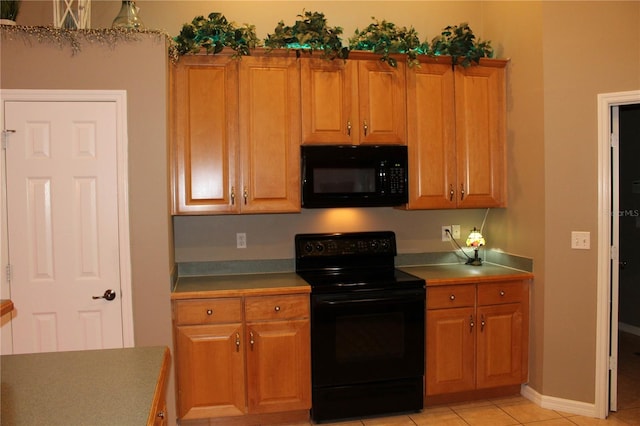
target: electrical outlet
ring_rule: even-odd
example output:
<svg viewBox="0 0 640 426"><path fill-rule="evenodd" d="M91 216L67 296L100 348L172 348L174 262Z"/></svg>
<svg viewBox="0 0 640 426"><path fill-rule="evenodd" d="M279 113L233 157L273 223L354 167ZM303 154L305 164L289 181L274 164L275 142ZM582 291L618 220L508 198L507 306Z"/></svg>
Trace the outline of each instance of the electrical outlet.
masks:
<svg viewBox="0 0 640 426"><path fill-rule="evenodd" d="M236 234L237 248L246 248L247 246L247 244L246 233L238 233Z"/></svg>
<svg viewBox="0 0 640 426"><path fill-rule="evenodd" d="M450 233L452 228L450 225L446 225L441 227L441 237L442 241L450 241L451 239L451 235Z"/></svg>
<svg viewBox="0 0 640 426"><path fill-rule="evenodd" d="M460 239L460 225L453 225L451 226L452 234L453 238L457 240Z"/></svg>

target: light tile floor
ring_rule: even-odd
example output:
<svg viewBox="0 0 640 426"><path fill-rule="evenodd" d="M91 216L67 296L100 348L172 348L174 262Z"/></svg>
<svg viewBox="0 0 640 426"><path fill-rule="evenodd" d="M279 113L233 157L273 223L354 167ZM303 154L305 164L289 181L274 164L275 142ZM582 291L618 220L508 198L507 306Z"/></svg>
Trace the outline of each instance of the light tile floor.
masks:
<svg viewBox="0 0 640 426"><path fill-rule="evenodd" d="M324 423L323 426L418 426L427 425L450 426L508 426L517 425L540 426L640 426L640 337L621 332L619 341L620 347L618 364L619 368L618 383L618 411L612 414L606 419L596 419L542 408L523 397L519 396L454 405L441 406L426 408L421 413L329 423ZM307 426L313 423L295 424L295 426Z"/></svg>

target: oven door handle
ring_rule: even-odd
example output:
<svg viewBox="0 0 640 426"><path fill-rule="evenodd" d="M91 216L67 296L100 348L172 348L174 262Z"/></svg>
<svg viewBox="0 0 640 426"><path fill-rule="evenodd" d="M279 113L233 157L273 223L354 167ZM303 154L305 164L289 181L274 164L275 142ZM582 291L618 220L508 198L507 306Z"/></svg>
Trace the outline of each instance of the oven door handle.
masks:
<svg viewBox="0 0 640 426"><path fill-rule="evenodd" d="M415 293L412 295L386 295L378 297L367 297L347 299L338 299L340 300L331 299L317 300L315 305L322 306L320 305L331 306L337 306L351 304L376 303L384 302L382 303L395 302L408 302L421 301L425 300L424 293Z"/></svg>

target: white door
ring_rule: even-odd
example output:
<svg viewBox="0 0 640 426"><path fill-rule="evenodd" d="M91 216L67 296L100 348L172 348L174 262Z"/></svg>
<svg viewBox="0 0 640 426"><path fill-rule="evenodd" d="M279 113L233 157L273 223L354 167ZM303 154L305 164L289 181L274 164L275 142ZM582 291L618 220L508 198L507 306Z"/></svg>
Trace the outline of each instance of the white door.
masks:
<svg viewBox="0 0 640 426"><path fill-rule="evenodd" d="M55 102L11 101L4 103L4 129L9 131L6 149L8 244L8 256L11 267L10 292L16 311L11 323L14 353L42 352L124 347L119 239L117 151L116 137L117 127L116 102Z"/></svg>

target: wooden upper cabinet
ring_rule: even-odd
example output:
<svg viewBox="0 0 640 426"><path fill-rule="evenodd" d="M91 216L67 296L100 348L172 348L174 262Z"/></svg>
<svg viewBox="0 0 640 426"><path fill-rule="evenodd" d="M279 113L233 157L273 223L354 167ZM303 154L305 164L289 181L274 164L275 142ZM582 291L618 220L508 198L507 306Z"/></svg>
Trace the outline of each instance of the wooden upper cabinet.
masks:
<svg viewBox="0 0 640 426"><path fill-rule="evenodd" d="M239 104L240 177L238 197L241 211L250 213L267 212L299 212L301 207L300 198L300 72L299 63L295 57L251 57L242 57L239 66Z"/></svg>
<svg viewBox="0 0 640 426"><path fill-rule="evenodd" d="M405 62L399 62L396 69L378 60L337 60L329 61L317 58L305 58L301 60L302 124L302 144L406 144L406 103Z"/></svg>
<svg viewBox="0 0 640 426"><path fill-rule="evenodd" d="M172 72L172 144L173 214L202 214L296 212L300 211L299 160L300 130L300 75L299 64L295 57L261 56L235 59L228 55L194 55L182 57Z"/></svg>
<svg viewBox="0 0 640 426"><path fill-rule="evenodd" d="M455 100L456 144L458 163L458 207L472 208L485 207L504 207L506 203L506 80L505 72L506 61L500 61L467 68L456 67L455 80Z"/></svg>
<svg viewBox="0 0 640 426"><path fill-rule="evenodd" d="M407 209L436 209L504 207L506 203L506 105L505 60L482 60L481 65L465 68L445 63L434 63L426 60L418 67L407 71L409 175L410 198Z"/></svg>
<svg viewBox="0 0 640 426"><path fill-rule="evenodd" d="M237 206L233 204L231 198L237 171L236 154L238 147L238 86L237 61L228 56L184 56L172 70L171 79L171 135L173 140L171 145L172 187L173 195L172 214L225 212L236 212Z"/></svg>

